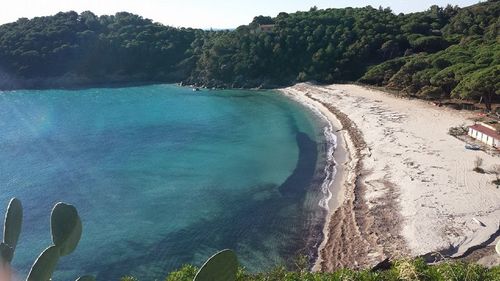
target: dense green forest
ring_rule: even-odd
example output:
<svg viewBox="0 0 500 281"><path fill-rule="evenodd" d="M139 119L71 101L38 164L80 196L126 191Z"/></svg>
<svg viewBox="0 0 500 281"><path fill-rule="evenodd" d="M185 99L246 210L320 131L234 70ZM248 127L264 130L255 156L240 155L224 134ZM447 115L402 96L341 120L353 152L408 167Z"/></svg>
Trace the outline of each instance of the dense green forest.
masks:
<svg viewBox="0 0 500 281"><path fill-rule="evenodd" d="M435 99L457 98L482 100L488 103L500 100L500 1L491 0L465 8L432 6L424 12L405 14L394 14L390 8L374 7L318 10L315 6L306 12L281 13L274 17L257 16L250 24L241 26L234 30L214 31L168 27L133 14L122 12L112 16L97 16L90 12L77 13L73 12L59 13L53 16L28 19L22 18L15 22L0 26L0 88L76 86L110 82L182 82L210 87L277 87L304 81L324 83L354 81L391 88L422 98ZM259 25L272 25L271 30L261 31Z"/></svg>
<svg viewBox="0 0 500 281"><path fill-rule="evenodd" d="M5 80L11 78L11 83L22 83L25 79L42 78L39 83L50 82L48 78L61 77L78 77L82 83L90 83L119 80L128 81L170 81L181 80L188 75L189 68L178 67L180 63L189 57L188 51L192 43L204 31L189 29L180 29L164 26L139 16L124 12L111 16L97 16L90 12L84 12L79 15L75 12L60 13L53 16L30 19L22 18L15 22L0 26L0 76Z"/></svg>

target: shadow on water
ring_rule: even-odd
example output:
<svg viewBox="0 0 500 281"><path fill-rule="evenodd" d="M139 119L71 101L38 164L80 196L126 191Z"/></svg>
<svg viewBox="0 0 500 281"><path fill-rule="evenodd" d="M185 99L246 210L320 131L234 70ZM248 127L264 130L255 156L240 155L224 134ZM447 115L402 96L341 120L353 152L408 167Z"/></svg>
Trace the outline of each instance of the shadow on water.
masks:
<svg viewBox="0 0 500 281"><path fill-rule="evenodd" d="M122 276L130 274L145 280L163 279L169 272L178 268L184 264L191 263L199 265L215 251L226 248L234 249L242 262L249 270L262 270L274 266L276 261L269 258L271 251L278 252L279 256L292 259L304 248L309 234L311 222L305 221L312 216L303 206L306 193L314 180L318 154L317 145L307 134L298 131L296 138L299 149L299 156L297 164L293 172L281 186L270 184L248 188L248 192L229 198L223 194L213 194L213 200L218 200L219 206L234 206L212 219L201 220L184 229L171 233L166 234L164 238L152 245L142 245L136 241L129 241L126 246L130 249L131 254L104 265L106 258L96 260L94 265L82 269L85 272L92 272L97 273L97 280L118 280ZM255 194L271 194L263 199ZM196 206L185 206L190 209Z"/></svg>
<svg viewBox="0 0 500 281"><path fill-rule="evenodd" d="M302 197L312 183L316 169L316 164L318 159L317 144L315 141L311 140L307 134L299 131L296 135L296 139L299 149L299 154L297 164L293 172L279 188L280 193L285 196Z"/></svg>

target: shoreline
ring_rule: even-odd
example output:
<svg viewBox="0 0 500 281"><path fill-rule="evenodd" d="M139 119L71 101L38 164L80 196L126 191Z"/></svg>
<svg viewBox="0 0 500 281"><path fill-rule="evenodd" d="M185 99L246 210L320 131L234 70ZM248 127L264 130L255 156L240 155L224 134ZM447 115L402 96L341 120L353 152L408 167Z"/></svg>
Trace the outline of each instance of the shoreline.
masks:
<svg viewBox="0 0 500 281"><path fill-rule="evenodd" d="M327 246L330 248L329 241L332 241L331 237L336 235L336 231L331 231L334 224L331 218L340 216L347 217L349 212L342 211L343 214L338 214L338 210L343 206L345 198L351 196L350 194L353 190L353 183L359 175L354 171L359 162L359 145L351 139L351 130L345 129L340 117L326 105L310 97L307 93L305 95L291 88L279 89L280 93L297 102L303 105L328 124L329 128L325 128L325 138L328 139L328 134L332 135L336 138L333 150L327 150L327 159L332 159L335 163L333 167L335 170L329 173L333 176L333 180L326 181L329 194L327 198L320 200L319 207L326 209L327 213L324 219L322 230L323 238L318 248L316 258L312 267L312 271L324 271L324 263L333 259L325 254ZM326 205L325 204L323 200L327 200ZM325 168L329 167L327 164Z"/></svg>
<svg viewBox="0 0 500 281"><path fill-rule="evenodd" d="M492 186L489 191L484 190L493 176L477 174L467 170L475 159L468 154L477 155L485 159L488 166L499 160L480 152L464 151L462 143L446 134L448 126L466 122L471 113L458 112L441 108L437 109L424 102L398 98L384 92L349 84L322 86L299 84L278 91L325 117L336 130L338 149L333 154L338 157L345 153L345 159L336 158L338 171L333 182L328 185L332 195L323 230L323 238L312 271L331 271L339 267L360 268L372 267L387 258L396 258L425 255L436 251L450 257L457 257L487 240L499 228L500 206L493 201L500 198L500 192ZM437 117L443 118L439 127L426 134L423 128ZM477 209L472 209L462 205L460 200L470 200ZM476 218L485 223L485 227L476 226L472 218ZM466 173L468 178L460 178L460 173ZM481 182L472 187L471 180ZM418 145L421 149L410 149ZM439 162L447 164L441 168ZM408 139L411 134L414 138Z"/></svg>

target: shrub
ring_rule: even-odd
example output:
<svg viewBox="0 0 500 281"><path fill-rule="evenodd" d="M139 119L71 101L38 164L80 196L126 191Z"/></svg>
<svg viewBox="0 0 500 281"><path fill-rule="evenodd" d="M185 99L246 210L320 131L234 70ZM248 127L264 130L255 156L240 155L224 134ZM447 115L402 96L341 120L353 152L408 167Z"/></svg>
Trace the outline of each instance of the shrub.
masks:
<svg viewBox="0 0 500 281"><path fill-rule="evenodd" d="M195 266L189 265L185 265L180 269L169 274L167 278L166 277L166 281L185 281L183 280L189 281L193 280L198 270ZM124 281L137 281L135 280L121 280Z"/></svg>
<svg viewBox="0 0 500 281"><path fill-rule="evenodd" d="M482 158L477 156L474 162L474 169L473 169L474 171L479 173L483 173L485 172L483 168L481 167L483 163L483 159Z"/></svg>
<svg viewBox="0 0 500 281"><path fill-rule="evenodd" d="M496 179L492 181L492 183L498 186L500 185L500 166L498 163L491 168L490 173L494 174L496 177Z"/></svg>
<svg viewBox="0 0 500 281"><path fill-rule="evenodd" d="M489 269L479 265L471 263L457 262L446 262L435 265L428 265L421 259L406 259L404 260L395 261L393 266L389 270L379 271L362 270L340 269L332 273L320 272L288 271L284 266L278 266L269 271L255 274L249 273L240 267L238 272L236 281L312 281L414 281L493 281L500 280L500 265ZM166 281L192 281L196 272L197 268L193 266L187 265L178 270L173 272L167 277ZM131 279L126 281L135 281L135 279Z"/></svg>
<svg viewBox="0 0 500 281"><path fill-rule="evenodd" d="M450 128L448 133L453 136L457 136L466 135L468 132L468 128L464 125L460 125L462 126L452 127Z"/></svg>
<svg viewBox="0 0 500 281"><path fill-rule="evenodd" d="M483 267L476 264L469 264L458 262L460 263L445 263L439 267L438 271L440 272L441 276L444 280L456 281L467 280L493 280L491 279L487 279L488 271L487 269Z"/></svg>

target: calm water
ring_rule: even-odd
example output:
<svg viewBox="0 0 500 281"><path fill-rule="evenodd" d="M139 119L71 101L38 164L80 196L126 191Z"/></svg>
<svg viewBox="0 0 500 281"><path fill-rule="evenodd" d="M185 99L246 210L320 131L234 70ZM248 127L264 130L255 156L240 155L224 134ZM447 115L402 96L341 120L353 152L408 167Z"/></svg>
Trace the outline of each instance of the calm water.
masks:
<svg viewBox="0 0 500 281"><path fill-rule="evenodd" d="M4 210L9 198L15 196L22 200L25 211L25 221L14 264L20 275L24 276L39 253L50 244L49 216L52 205L59 201L71 203L78 208L84 227L82 240L74 253L61 259L54 280L74 280L78 275L93 274L100 280L117 280L120 276L131 274L146 280L163 279L168 272L186 263L199 264L216 251L225 248L236 249L241 263L250 270L255 271L286 262L307 245L311 230L324 216L317 204L322 195L318 190L321 174L323 142L321 129L316 127L314 117L298 105L270 92L228 91L207 91L197 92L171 85L155 85L139 87L74 90L56 90L0 92L0 210Z"/></svg>

